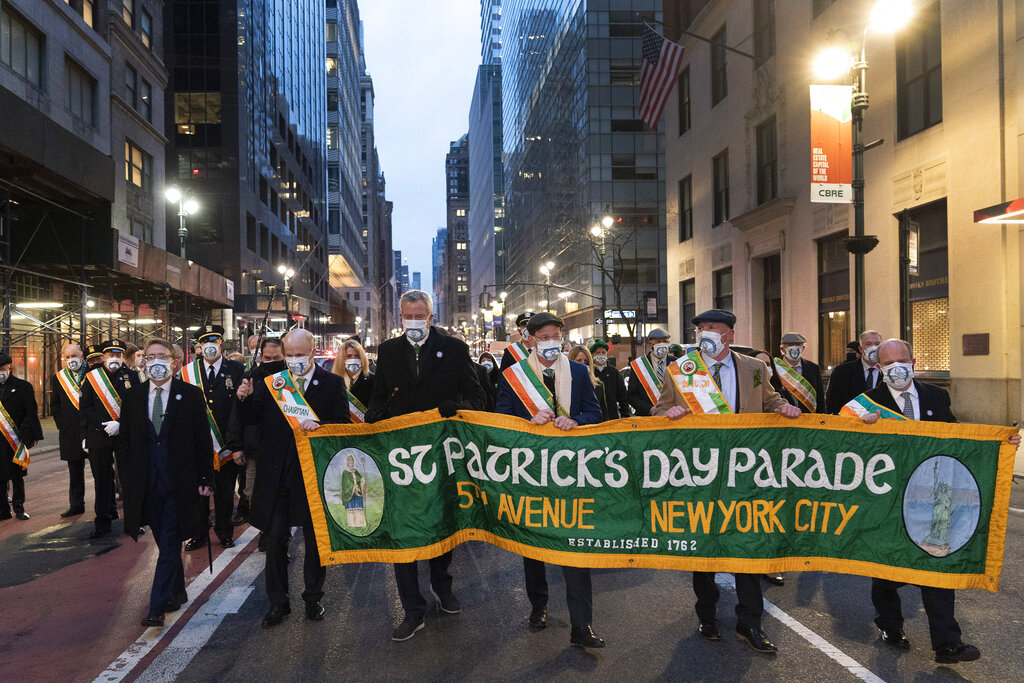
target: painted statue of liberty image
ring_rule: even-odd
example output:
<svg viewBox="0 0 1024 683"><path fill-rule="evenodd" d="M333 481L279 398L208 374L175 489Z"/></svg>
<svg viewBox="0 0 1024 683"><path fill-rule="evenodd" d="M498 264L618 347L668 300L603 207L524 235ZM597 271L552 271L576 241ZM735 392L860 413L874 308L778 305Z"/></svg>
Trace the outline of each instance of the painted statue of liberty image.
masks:
<svg viewBox="0 0 1024 683"><path fill-rule="evenodd" d="M347 521L348 526L354 528L366 528L365 505L367 486L366 479L362 472L357 469L354 456L348 455L346 462L346 469L342 472L341 485L341 497L346 509Z"/></svg>
<svg viewBox="0 0 1024 683"><path fill-rule="evenodd" d="M948 550L949 546L949 529L952 515L956 506L952 500L952 489L950 483L940 481L939 474L939 462L936 461L933 471L933 494L932 517L929 532L922 544L929 545Z"/></svg>

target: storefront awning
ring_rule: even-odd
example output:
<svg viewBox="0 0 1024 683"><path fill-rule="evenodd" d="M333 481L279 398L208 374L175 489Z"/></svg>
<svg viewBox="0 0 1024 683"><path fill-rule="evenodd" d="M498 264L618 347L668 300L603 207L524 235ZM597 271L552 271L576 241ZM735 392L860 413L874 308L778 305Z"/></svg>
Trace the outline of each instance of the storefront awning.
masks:
<svg viewBox="0 0 1024 683"><path fill-rule="evenodd" d="M1024 223L1024 198L1019 198L1012 201L974 211L974 223L990 223L1019 224Z"/></svg>

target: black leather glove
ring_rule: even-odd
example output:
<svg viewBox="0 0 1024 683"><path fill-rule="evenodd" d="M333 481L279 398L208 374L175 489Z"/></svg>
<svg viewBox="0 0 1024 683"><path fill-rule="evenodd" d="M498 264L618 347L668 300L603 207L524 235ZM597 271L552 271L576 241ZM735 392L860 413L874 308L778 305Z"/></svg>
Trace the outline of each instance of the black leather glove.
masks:
<svg viewBox="0 0 1024 683"><path fill-rule="evenodd" d="M455 416L458 411L458 405L455 401L449 400L441 402L438 406L438 410L441 416L445 418L450 418Z"/></svg>
<svg viewBox="0 0 1024 683"><path fill-rule="evenodd" d="M371 424L377 422L381 419L381 414L376 411L367 411L364 416L364 423Z"/></svg>

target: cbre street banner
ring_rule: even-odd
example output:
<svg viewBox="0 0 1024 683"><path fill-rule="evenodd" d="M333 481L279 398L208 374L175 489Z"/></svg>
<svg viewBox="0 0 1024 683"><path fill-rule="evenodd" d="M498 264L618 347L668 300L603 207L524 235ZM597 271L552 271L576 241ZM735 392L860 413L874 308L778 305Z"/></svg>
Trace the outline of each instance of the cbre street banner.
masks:
<svg viewBox="0 0 1024 683"><path fill-rule="evenodd" d="M853 202L852 187L853 172L852 163L852 86L826 85L810 85L811 114L811 202L822 203L849 203Z"/></svg>
<svg viewBox="0 0 1024 683"><path fill-rule="evenodd" d="M776 415L688 416L674 422L662 417L623 419L563 432L550 425L539 427L514 417L467 411L445 420L432 410L365 425L328 425L306 435L296 427L299 454L321 559L326 564L358 562L405 562L434 557L465 541L484 541L537 560L586 567L635 567L728 572L825 571L865 575L940 587L998 589L1015 448L1006 441L1016 431L1006 427L887 420L875 425L840 416L806 415L791 421Z"/></svg>

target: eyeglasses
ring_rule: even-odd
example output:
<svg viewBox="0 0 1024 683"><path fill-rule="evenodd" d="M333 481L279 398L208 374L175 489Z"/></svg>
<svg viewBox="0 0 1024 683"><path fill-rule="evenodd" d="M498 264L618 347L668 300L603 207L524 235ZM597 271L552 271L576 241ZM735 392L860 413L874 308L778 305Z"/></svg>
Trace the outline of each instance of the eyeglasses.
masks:
<svg viewBox="0 0 1024 683"><path fill-rule="evenodd" d="M145 360L149 361L158 360L172 360L172 356L170 354L162 353L160 354L150 354L145 356Z"/></svg>

